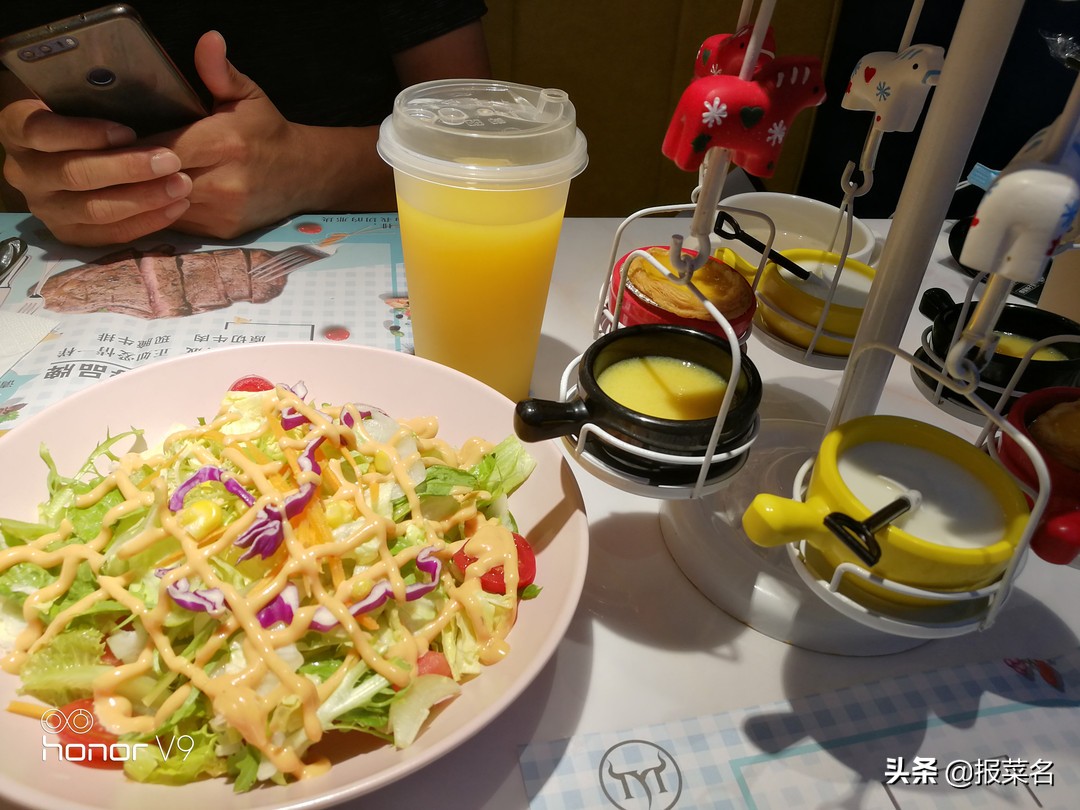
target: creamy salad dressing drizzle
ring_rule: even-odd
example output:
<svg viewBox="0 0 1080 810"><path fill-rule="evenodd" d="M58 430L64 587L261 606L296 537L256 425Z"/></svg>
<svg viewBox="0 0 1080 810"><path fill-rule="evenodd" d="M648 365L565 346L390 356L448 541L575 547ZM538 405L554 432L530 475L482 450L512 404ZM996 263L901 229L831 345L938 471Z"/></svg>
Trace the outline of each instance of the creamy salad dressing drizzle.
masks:
<svg viewBox="0 0 1080 810"><path fill-rule="evenodd" d="M507 594L517 594L518 574L516 549L511 532L497 521L485 519L469 501L443 521L424 521L408 468L420 459L430 466L433 454L452 467L469 468L494 446L477 438L456 449L436 436L438 424L434 418L409 420L388 441L378 442L334 421L284 388L263 395L260 418L280 426L280 413L291 408L307 417L313 426L303 439L292 439L280 429L277 437L288 461L255 461L244 448L261 436L261 420L245 431L249 417L224 408L208 427L176 431L165 440L163 451L188 439L211 434L226 446L221 456L239 469L236 480L256 497L255 503L225 527L198 541L166 506L169 497L163 477L155 476L147 488L135 484L135 472L146 466L161 468L167 456L130 454L121 457L114 471L76 501L79 507L90 507L115 490L124 500L106 512L99 535L87 543L71 543L48 552L46 548L73 535L70 523L30 544L0 550L0 571L23 561L61 570L58 581L26 597L22 610L27 626L0 664L6 672L17 673L25 661L93 603L111 598L130 610L145 631L145 645L136 658L101 675L94 682L95 712L105 727L116 734L154 732L178 710L194 687L208 696L216 712L282 772L303 779L326 770L328 762L304 763L294 750L267 738L268 717L285 699L299 700L306 737L316 743L324 734L316 712L357 662L362 662L399 688L407 685L416 672L416 662L457 613L470 617L481 646L481 662L494 664L509 651L505 636L513 620L488 635L483 634L480 576L492 568L503 565ZM282 506L285 496L274 483L290 467L295 489L308 482L319 484L323 477L298 465L297 456L317 438L391 460L389 473L361 469L349 453L320 462L338 486L333 498L353 506L361 518L347 539L306 546L289 520L283 520L284 541L272 558L271 572L242 594L218 574L210 560L227 552L266 506ZM376 512L364 493L377 503L380 488L396 484L407 497L416 523L444 562L464 545L474 561L459 586L445 565L441 576L448 597L435 619L380 654L347 606L379 579L388 579L395 599L404 600L406 586L401 569L424 549L409 545L394 555L390 545L406 528ZM130 559L170 536L180 547L172 566L162 577L158 600L152 610L128 590L128 576L107 576L100 571L113 528L124 516L148 507L159 510L161 527L149 527L125 541L116 553L120 559ZM176 652L164 629L172 605L165 588L184 579L223 592L228 613L190 661ZM319 605L328 609L351 639L353 649L343 665L321 683L296 672L279 651L299 641L308 631ZM169 670L185 679L151 715L135 707L124 691L138 677L154 676L154 652ZM100 587L61 614L46 628L39 617L42 606L63 595L73 584L80 561L89 561ZM331 589L320 578L327 562L344 554L377 537L379 561L355 571ZM287 626L283 621L264 629L256 615L291 582L298 585L303 603ZM205 668L238 634L244 665ZM220 463L206 448L191 444L188 453L201 467ZM468 523L476 527L470 538L451 543L442 539L453 527ZM398 444L414 433L419 453L399 458ZM349 406L357 426L362 416ZM323 508L316 497L307 508Z"/></svg>

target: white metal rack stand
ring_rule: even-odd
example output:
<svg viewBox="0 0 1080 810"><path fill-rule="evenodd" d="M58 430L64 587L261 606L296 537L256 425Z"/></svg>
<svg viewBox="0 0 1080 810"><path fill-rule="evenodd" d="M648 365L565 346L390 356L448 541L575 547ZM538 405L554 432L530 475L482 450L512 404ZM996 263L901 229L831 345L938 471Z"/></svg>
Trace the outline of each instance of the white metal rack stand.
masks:
<svg viewBox="0 0 1080 810"><path fill-rule="evenodd" d="M580 464L612 484L641 495L661 498L660 521L666 544L682 571L713 603L760 632L808 649L851 655L873 655L899 652L935 638L947 638L989 627L1001 609L1027 556L1029 543L1049 498L1049 475L1035 446L976 395L979 377L959 381L897 348L976 130L1021 8L1023 0L967 0L956 28L934 102L930 108L852 350L827 425L780 419L761 420L755 439L736 450L741 462L719 480L710 480L711 449L704 458L679 461L701 465L695 486L664 489L626 478L589 455L585 432L610 443L614 438L588 428L567 447ZM751 500L761 491L801 498L803 482L823 435L839 423L875 412L894 358L907 362L940 391L948 390L966 401L987 425L980 442L1004 432L1029 456L1039 480L1029 521L1003 576L990 586L973 591L944 594L884 581L860 566L843 566L827 581L820 579L807 559L813 552L805 542L778 549L753 546L742 530L741 518ZM690 233L697 237L700 262L711 245L701 236L704 217L710 225L719 209L717 175L726 172L726 156L721 167L715 159L704 173ZM845 584L852 577L862 577L891 590L935 601L937 607L906 607L853 595ZM680 267L682 236L672 235L673 273L653 262L658 269L693 290L725 330L735 358L739 345L730 325L688 281L695 266ZM623 272L612 312L605 310L611 277L605 280L594 326L598 335L619 327L619 311L627 277ZM624 229L635 217L688 210L690 206L662 206L638 212L620 226L611 251L610 274ZM574 361L563 376L563 397L571 396ZM730 404L726 396L713 436L718 435ZM804 362L814 362L813 354L800 351Z"/></svg>

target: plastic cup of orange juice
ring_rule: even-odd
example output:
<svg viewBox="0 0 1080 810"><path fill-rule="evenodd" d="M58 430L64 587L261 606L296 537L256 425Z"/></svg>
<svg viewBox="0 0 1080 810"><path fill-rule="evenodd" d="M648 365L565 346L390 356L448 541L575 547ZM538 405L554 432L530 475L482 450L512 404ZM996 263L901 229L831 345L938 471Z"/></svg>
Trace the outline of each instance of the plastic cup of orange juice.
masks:
<svg viewBox="0 0 1080 810"><path fill-rule="evenodd" d="M514 400L527 398L570 181L587 165L586 140L576 125L575 109L564 91L497 81L453 79L422 83L403 90L380 129L377 151L394 171L402 245L416 354L465 372Z"/></svg>

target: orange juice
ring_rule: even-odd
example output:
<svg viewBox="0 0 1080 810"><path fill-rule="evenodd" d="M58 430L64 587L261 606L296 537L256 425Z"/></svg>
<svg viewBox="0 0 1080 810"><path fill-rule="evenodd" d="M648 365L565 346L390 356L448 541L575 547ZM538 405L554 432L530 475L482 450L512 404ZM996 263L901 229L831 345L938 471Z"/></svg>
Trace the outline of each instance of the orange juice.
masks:
<svg viewBox="0 0 1080 810"><path fill-rule="evenodd" d="M514 400L527 398L569 184L587 165L586 140L576 125L576 112L565 91L491 80L443 79L406 87L395 100L392 114L381 123L377 145L379 154L393 169L416 355L468 373Z"/></svg>
<svg viewBox="0 0 1080 810"><path fill-rule="evenodd" d="M491 386L513 400L525 399L528 393L562 220L568 184L538 189L492 191L423 184L398 177L398 201L404 259L416 355L459 369Z"/></svg>

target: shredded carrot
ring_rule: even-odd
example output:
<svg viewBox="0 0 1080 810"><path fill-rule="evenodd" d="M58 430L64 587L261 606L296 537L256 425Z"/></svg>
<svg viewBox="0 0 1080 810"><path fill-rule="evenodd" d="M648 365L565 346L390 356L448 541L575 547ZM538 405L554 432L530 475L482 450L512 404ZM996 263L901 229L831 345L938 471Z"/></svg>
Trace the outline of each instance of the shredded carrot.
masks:
<svg viewBox="0 0 1080 810"><path fill-rule="evenodd" d="M291 522L293 525L296 536L303 547L310 547L318 543L313 532L310 524L302 515L295 517Z"/></svg>
<svg viewBox="0 0 1080 810"><path fill-rule="evenodd" d="M335 590L345 581L345 576L342 561L340 557L334 556L328 559L328 564L332 579L332 583Z"/></svg>
<svg viewBox="0 0 1080 810"><path fill-rule="evenodd" d="M328 494L332 494L338 491L342 485L340 480L328 465L322 465L322 473L321 473L323 488Z"/></svg>
<svg viewBox="0 0 1080 810"><path fill-rule="evenodd" d="M270 459L257 445L249 442L245 442L240 445L240 449L243 454L252 461L258 464L264 464L269 463Z"/></svg>
<svg viewBox="0 0 1080 810"><path fill-rule="evenodd" d="M39 720L43 719L48 712L52 710L51 707L34 704L23 701L14 700L9 702L7 709L10 712Z"/></svg>
<svg viewBox="0 0 1080 810"><path fill-rule="evenodd" d="M209 442L217 444L226 444L225 436L217 429L211 429L201 434L201 438L202 438Z"/></svg>
<svg viewBox="0 0 1080 810"><path fill-rule="evenodd" d="M328 543L333 542L333 532L326 518L325 512L321 503L313 499L304 511L308 519L312 525L312 529L319 542L324 543Z"/></svg>
<svg viewBox="0 0 1080 810"><path fill-rule="evenodd" d="M361 614L355 618L362 629L372 631L378 630L379 626L376 620L366 614Z"/></svg>
<svg viewBox="0 0 1080 810"><path fill-rule="evenodd" d="M268 481L276 488L280 491L288 491L290 488L290 484L281 473L275 473L268 476Z"/></svg>
<svg viewBox="0 0 1080 810"><path fill-rule="evenodd" d="M181 550L173 553L164 557L157 563L157 567L171 567L173 563L178 562L186 556L185 552Z"/></svg>

